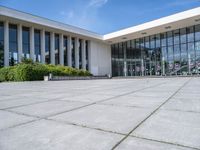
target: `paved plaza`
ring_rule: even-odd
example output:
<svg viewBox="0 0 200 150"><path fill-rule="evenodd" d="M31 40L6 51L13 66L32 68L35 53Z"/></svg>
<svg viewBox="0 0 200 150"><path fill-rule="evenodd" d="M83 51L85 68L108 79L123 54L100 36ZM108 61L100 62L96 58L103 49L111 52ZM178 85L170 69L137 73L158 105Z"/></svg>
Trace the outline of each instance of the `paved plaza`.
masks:
<svg viewBox="0 0 200 150"><path fill-rule="evenodd" d="M186 78L182 77L174 78L152 78L97 80L67 81L37 82L4 83L0 83L0 150L109 150L113 149L120 150L194 150L192 149L200 150L200 78L190 77Z"/></svg>

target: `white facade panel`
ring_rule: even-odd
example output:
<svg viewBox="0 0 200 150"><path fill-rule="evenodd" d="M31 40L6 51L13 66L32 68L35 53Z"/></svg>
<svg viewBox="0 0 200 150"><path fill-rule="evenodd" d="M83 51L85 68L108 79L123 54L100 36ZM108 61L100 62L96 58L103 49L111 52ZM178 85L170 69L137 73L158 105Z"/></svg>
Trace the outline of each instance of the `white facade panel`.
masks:
<svg viewBox="0 0 200 150"><path fill-rule="evenodd" d="M91 48L90 57L89 55L90 60L89 60L91 72L94 75L106 75L111 74L111 50L110 45L105 44L100 42L92 41L90 43Z"/></svg>

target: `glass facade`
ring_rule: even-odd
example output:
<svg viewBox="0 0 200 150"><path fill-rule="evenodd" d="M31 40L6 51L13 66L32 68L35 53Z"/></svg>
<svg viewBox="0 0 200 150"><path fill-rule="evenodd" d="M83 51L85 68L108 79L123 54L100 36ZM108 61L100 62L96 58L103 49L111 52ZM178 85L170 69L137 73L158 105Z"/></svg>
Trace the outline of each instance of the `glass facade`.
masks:
<svg viewBox="0 0 200 150"><path fill-rule="evenodd" d="M88 50L89 46L88 44L89 44L87 40L86 42L86 50L85 48L86 52L86 70L89 70L89 54Z"/></svg>
<svg viewBox="0 0 200 150"><path fill-rule="evenodd" d="M72 53L71 51L72 57L72 67L75 68L75 38L72 38L71 43L72 41L71 45L72 43Z"/></svg>
<svg viewBox="0 0 200 150"><path fill-rule="evenodd" d="M35 30L34 33L34 42L35 46L34 44L35 48L34 57L34 61L39 62L41 62L41 43L40 34L40 30Z"/></svg>
<svg viewBox="0 0 200 150"><path fill-rule="evenodd" d="M9 24L9 65L12 66L18 63L18 51L17 36L17 25Z"/></svg>
<svg viewBox="0 0 200 150"><path fill-rule="evenodd" d="M58 65L60 63L59 56L60 55L59 50L59 35L57 34L55 34L55 65Z"/></svg>
<svg viewBox="0 0 200 150"><path fill-rule="evenodd" d="M79 67L81 70L82 66L82 41L83 40L79 39Z"/></svg>
<svg viewBox="0 0 200 150"><path fill-rule="evenodd" d="M195 25L197 26L193 26L158 34L132 40L124 42L113 44L111 45L112 53L112 72L113 76L149 76L158 75L156 76L165 75L191 75L200 73L200 25Z"/></svg>
<svg viewBox="0 0 200 150"><path fill-rule="evenodd" d="M68 65L68 61L67 56L68 58L67 50L67 46L68 40L66 36L65 35L63 39L64 53L64 66L67 66Z"/></svg>
<svg viewBox="0 0 200 150"><path fill-rule="evenodd" d="M3 67L4 65L4 26L3 22L0 22L0 67Z"/></svg>
<svg viewBox="0 0 200 150"><path fill-rule="evenodd" d="M30 32L29 28L25 27L23 27L22 30L22 54L23 58L30 58Z"/></svg>
<svg viewBox="0 0 200 150"><path fill-rule="evenodd" d="M49 32L45 32L45 62L46 64L50 64L50 57L51 59L50 54L51 56L50 49L50 33Z"/></svg>

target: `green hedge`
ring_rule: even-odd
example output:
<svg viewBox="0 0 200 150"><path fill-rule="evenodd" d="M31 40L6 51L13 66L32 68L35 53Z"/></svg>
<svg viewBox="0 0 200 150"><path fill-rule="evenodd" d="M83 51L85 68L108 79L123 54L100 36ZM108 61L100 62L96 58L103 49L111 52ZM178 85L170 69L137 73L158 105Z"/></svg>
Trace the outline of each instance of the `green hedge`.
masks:
<svg viewBox="0 0 200 150"><path fill-rule="evenodd" d="M30 81L43 80L43 78L45 75L49 75L49 73L51 73L55 76L91 76L91 75L88 71L84 70L81 70L69 67L59 66L51 65L47 65L36 63L31 62L33 61L27 60L15 66L1 68L0 71L0 80L1 82L6 81Z"/></svg>

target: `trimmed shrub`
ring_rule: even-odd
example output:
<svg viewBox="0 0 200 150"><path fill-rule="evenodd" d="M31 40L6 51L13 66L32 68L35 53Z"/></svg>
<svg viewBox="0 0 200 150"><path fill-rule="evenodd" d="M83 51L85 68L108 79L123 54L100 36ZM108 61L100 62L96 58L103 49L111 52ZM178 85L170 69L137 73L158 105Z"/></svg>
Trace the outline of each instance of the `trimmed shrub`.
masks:
<svg viewBox="0 0 200 150"><path fill-rule="evenodd" d="M33 65L29 64L20 64L16 66L15 79L15 81L30 81L32 80L33 70Z"/></svg>
<svg viewBox="0 0 200 150"><path fill-rule="evenodd" d="M46 65L38 63L34 63L30 60L26 60L26 58L23 62L15 66L1 68L0 71L0 82L7 81L28 81L43 80L43 78L45 75L49 75L51 73L55 76L91 76L91 75L88 71L84 70L81 70L70 67L59 66L51 65Z"/></svg>
<svg viewBox="0 0 200 150"><path fill-rule="evenodd" d="M10 68L11 67L3 67L5 68L1 68L0 71L0 80L1 82L6 81L10 81L8 79L8 75Z"/></svg>
<svg viewBox="0 0 200 150"><path fill-rule="evenodd" d="M17 67L13 66L11 67L10 68L7 76L8 78L7 82L8 81L15 81L16 68Z"/></svg>
<svg viewBox="0 0 200 150"><path fill-rule="evenodd" d="M31 75L32 78L31 79L32 81L37 80L43 80L44 76L49 74L47 66L42 64L34 64L33 68L32 69L32 77Z"/></svg>

